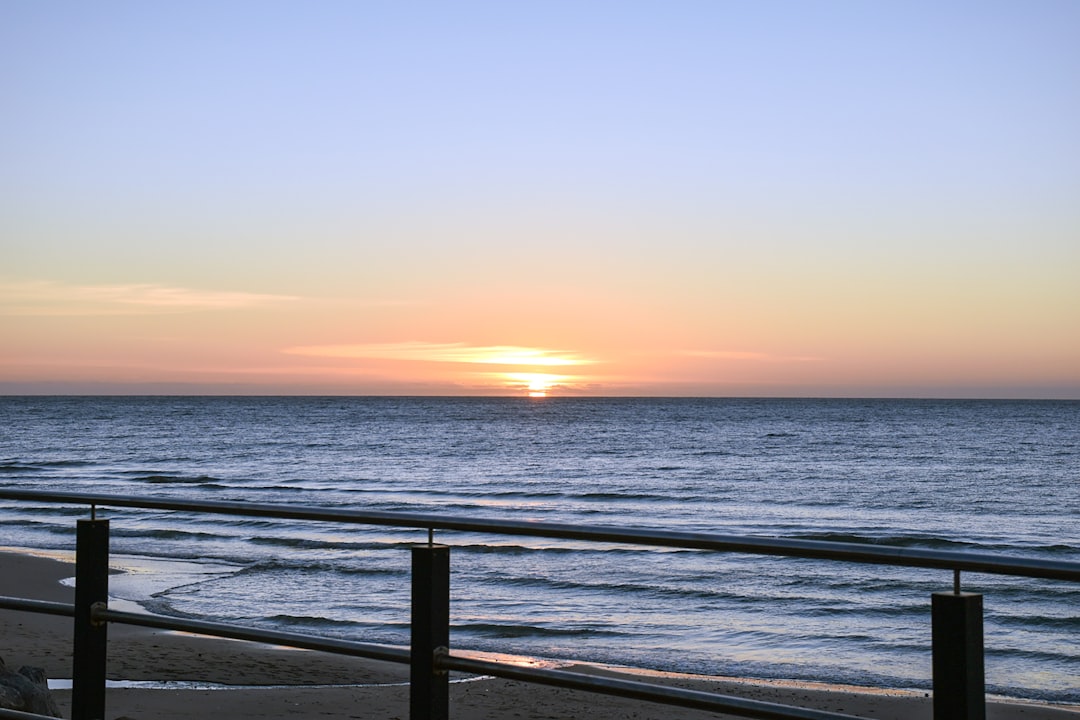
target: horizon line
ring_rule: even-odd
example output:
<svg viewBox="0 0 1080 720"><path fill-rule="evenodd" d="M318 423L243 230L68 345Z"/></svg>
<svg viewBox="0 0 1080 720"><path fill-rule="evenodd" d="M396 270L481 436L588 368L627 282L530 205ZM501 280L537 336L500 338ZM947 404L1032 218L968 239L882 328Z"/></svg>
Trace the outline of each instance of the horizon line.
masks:
<svg viewBox="0 0 1080 720"><path fill-rule="evenodd" d="M121 398L204 399L211 398L234 399L252 398L275 399L293 398L332 399L392 399L523 400L536 402L567 400L801 400L812 401L835 400L866 401L954 401L988 402L1080 402L1080 397L1058 396L1039 397L1026 395L1005 396L957 395L753 395L718 394L714 395L574 394L550 394L543 396L520 394L436 394L400 393L278 393L138 392L0 392L0 398Z"/></svg>

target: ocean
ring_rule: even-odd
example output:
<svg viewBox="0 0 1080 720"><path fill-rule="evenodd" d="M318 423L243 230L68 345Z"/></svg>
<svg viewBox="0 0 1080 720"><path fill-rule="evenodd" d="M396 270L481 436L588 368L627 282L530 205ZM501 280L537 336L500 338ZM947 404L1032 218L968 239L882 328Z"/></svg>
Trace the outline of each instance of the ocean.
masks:
<svg viewBox="0 0 1080 720"><path fill-rule="evenodd" d="M0 487L260 502L832 540L1080 560L1080 401L277 397L0 397ZM452 546L451 644L454 648L716 675L912 688L930 688L930 593L952 590L952 574L942 571L439 531L435 540ZM408 644L410 544L427 540L426 531L105 508L111 522L112 550L128 572L111 580L117 600L149 611L400 645ZM987 685L994 695L1080 703L1080 584L965 573L964 590L985 593ZM0 546L70 553L81 508L0 500Z"/></svg>

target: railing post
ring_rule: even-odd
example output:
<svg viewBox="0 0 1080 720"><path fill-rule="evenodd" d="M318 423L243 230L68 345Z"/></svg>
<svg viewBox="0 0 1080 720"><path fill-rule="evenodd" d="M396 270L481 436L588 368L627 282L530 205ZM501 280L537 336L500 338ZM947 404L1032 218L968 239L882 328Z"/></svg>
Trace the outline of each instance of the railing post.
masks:
<svg viewBox="0 0 1080 720"><path fill-rule="evenodd" d="M986 720L984 665L983 614L983 595L974 593L951 592L932 594L933 720Z"/></svg>
<svg viewBox="0 0 1080 720"><path fill-rule="evenodd" d="M412 545L412 602L411 635L410 714L410 720L448 720L449 712L448 672L435 667L435 650L449 648L449 546L436 544Z"/></svg>
<svg viewBox="0 0 1080 720"><path fill-rule="evenodd" d="M105 605L108 597L109 520L95 520L77 521L75 610L74 621L74 647L72 699L72 720L102 720L105 715L105 692L107 643L107 623L94 621L92 616L95 605Z"/></svg>

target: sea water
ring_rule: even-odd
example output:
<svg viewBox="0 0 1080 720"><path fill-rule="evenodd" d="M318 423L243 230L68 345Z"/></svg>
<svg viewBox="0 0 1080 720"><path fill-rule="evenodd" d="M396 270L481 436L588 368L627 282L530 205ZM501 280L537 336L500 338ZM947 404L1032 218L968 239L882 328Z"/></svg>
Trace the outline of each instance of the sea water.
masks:
<svg viewBox="0 0 1080 720"><path fill-rule="evenodd" d="M1080 560L1080 401L482 398L1 397L0 402L0 487L238 501L757 535L997 553L1051 559ZM953 588L950 572L534 538L439 532L435 539L452 546L451 644L458 648L708 674L922 688L930 686L930 595ZM113 592L154 612L401 645L408 643L410 544L427 541L427 531L109 508L113 550L133 572L113 581ZM991 693L1048 700L1080 702L1080 584L965 573L963 589L985 594L987 683ZM73 550L75 521L87 508L0 500L0 546L65 551Z"/></svg>

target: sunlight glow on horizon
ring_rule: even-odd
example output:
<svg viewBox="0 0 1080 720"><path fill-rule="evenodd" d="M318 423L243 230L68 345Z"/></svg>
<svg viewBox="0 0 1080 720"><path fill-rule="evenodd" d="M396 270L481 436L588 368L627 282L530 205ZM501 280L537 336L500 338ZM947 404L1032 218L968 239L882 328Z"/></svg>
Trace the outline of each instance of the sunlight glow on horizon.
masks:
<svg viewBox="0 0 1080 720"><path fill-rule="evenodd" d="M544 373L531 373L520 372L516 373L506 373L501 375L507 380L508 386L519 390L523 388L527 393L529 397L546 397L556 389L564 386L573 379L569 376Z"/></svg>
<svg viewBox="0 0 1080 720"><path fill-rule="evenodd" d="M515 392L525 390L532 398L545 396L557 388L566 386L575 380L574 376L535 371L539 368L554 367L587 366L598 362L573 352L516 346L470 346L463 343L438 343L406 342L357 345L297 347L285 349L285 354L349 360L390 361L400 363L429 363L445 365L496 365L505 367L505 371L474 373L467 377L475 377L495 388L500 386Z"/></svg>

